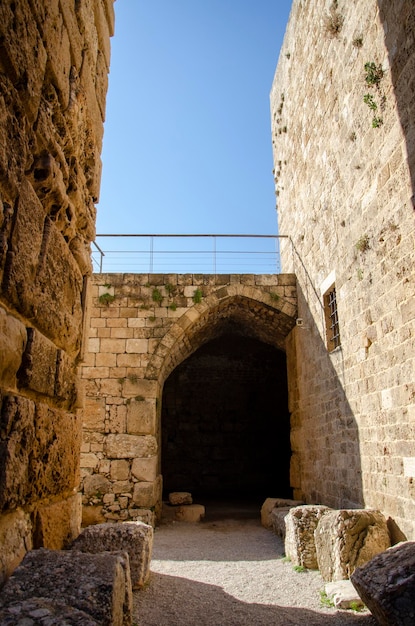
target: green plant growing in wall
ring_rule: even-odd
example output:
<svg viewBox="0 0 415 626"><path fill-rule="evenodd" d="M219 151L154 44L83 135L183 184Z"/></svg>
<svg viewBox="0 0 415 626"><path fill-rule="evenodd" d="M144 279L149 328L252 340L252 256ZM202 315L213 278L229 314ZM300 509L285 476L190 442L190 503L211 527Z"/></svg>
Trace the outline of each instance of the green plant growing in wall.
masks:
<svg viewBox="0 0 415 626"><path fill-rule="evenodd" d="M338 0L333 0L329 8L329 12L326 16L324 22L326 31L330 37L334 38L338 36L342 28L344 23L344 19L343 15L339 12L338 5Z"/></svg>
<svg viewBox="0 0 415 626"><path fill-rule="evenodd" d="M203 295L201 289L197 288L195 291L193 296L192 299L195 305L201 302L202 301L202 297Z"/></svg>
<svg viewBox="0 0 415 626"><path fill-rule="evenodd" d="M272 292L269 293L270 297L274 302L278 302L280 299L280 295L276 293Z"/></svg>
<svg viewBox="0 0 415 626"><path fill-rule="evenodd" d="M152 300L160 305L162 301L163 297L159 289L155 288L154 288L152 292Z"/></svg>
<svg viewBox="0 0 415 626"><path fill-rule="evenodd" d="M166 291L170 297L171 296L174 295L176 291L177 290L175 286L169 283L168 282L165 286Z"/></svg>
<svg viewBox="0 0 415 626"><path fill-rule="evenodd" d="M99 296L99 301L101 304L105 304L107 306L115 300L115 295L113 295L107 292L105 292Z"/></svg>
<svg viewBox="0 0 415 626"><path fill-rule="evenodd" d="M174 302L173 302L169 305L169 309L173 311L176 311L177 307L177 304Z"/></svg>
<svg viewBox="0 0 415 626"><path fill-rule="evenodd" d="M298 573L307 573L307 568L301 565L295 565L294 567L293 565L293 570Z"/></svg>
<svg viewBox="0 0 415 626"><path fill-rule="evenodd" d="M366 233L360 237L358 241L356 242L355 247L358 251L363 253L370 249L369 237Z"/></svg>
<svg viewBox="0 0 415 626"><path fill-rule="evenodd" d="M377 94L377 98L370 93L366 93L363 98L365 103L374 114L372 118L372 128L379 128L383 123L383 118L377 114L378 109L384 110L386 102L386 97L381 89L381 81L384 76L384 71L381 65L374 62L368 62L364 64L365 76L365 82L368 87L376 89Z"/></svg>

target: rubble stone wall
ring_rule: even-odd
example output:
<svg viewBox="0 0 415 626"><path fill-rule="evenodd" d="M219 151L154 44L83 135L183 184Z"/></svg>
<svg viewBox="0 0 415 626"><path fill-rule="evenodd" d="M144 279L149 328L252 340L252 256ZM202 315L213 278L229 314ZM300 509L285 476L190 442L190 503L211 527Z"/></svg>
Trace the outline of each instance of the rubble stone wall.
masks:
<svg viewBox="0 0 415 626"><path fill-rule="evenodd" d="M221 335L232 324L240 333L285 351L286 339L295 324L296 312L296 284L294 275L218 275L94 274L90 305L91 317L89 341L82 373L86 388L86 404L83 414L83 438L81 459L82 491L85 524L116 520L139 520L153 524L161 514L162 480L160 461L161 431L160 420L163 385L169 374L185 359L204 343Z"/></svg>
<svg viewBox="0 0 415 626"><path fill-rule="evenodd" d="M288 352L293 454L291 472L296 498L337 508L363 506L378 509L393 519L409 539L415 537L415 403L414 367L415 363L414 246L414 163L415 145L414 110L415 42L414 37L415 7L411 0L357 0L351 3L341 0L295 0L271 91L272 137L280 233L292 236L294 251L287 247L283 256L283 270L297 274L299 315L304 324L291 335ZM323 294L334 282L337 294L341 347L327 351Z"/></svg>
<svg viewBox="0 0 415 626"><path fill-rule="evenodd" d="M84 326L86 322L86 290L91 271L89 245L95 234L95 203L98 198L100 179L100 157L110 52L110 38L114 25L113 0L83 0L77 3L58 0L5 0L0 3L0 545L0 585L31 547L62 548L80 531L80 501L78 496L81 423L76 411L82 395L78 382L78 365L82 355Z"/></svg>

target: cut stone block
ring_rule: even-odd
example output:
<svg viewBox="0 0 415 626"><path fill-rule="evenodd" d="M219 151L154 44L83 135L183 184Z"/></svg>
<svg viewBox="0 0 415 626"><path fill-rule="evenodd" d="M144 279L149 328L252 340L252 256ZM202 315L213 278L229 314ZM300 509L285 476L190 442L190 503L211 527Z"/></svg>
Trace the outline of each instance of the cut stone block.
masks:
<svg viewBox="0 0 415 626"><path fill-rule="evenodd" d="M351 576L351 580L363 601L381 626L412 626L415 622L415 542L404 542L377 555L366 564L357 568Z"/></svg>
<svg viewBox="0 0 415 626"><path fill-rule="evenodd" d="M365 605L364 604L350 580L343 580L339 581L331 582L325 585L325 590L327 597L333 601L335 607L340 609L361 608Z"/></svg>
<svg viewBox="0 0 415 626"><path fill-rule="evenodd" d="M85 613L102 626L130 626L132 621L132 594L128 553L113 553L87 554L76 551L56 551L43 549L28 552L0 593L0 610L10 609L13 605L36 598L46 598L52 603L60 602Z"/></svg>
<svg viewBox="0 0 415 626"><path fill-rule="evenodd" d="M201 522L205 515L205 507L201 504L184 504L180 506L169 506L168 504L163 506L163 514L167 519L174 520L178 522Z"/></svg>
<svg viewBox="0 0 415 626"><path fill-rule="evenodd" d="M304 504L302 501L293 500L289 499L275 498L267 498L264 502L261 508L261 524L266 528L272 529L272 524L271 513L274 508L287 507L295 507Z"/></svg>
<svg viewBox="0 0 415 626"><path fill-rule="evenodd" d="M134 589L141 588L147 581L149 577L153 543L153 527L142 522L107 523L89 526L76 538L72 545L72 549L83 552L96 553L107 551L118 551L127 552L129 557L132 585Z"/></svg>
<svg viewBox="0 0 415 626"><path fill-rule="evenodd" d="M379 511L355 509L345 509L347 510L329 511L319 521L315 534L315 538L318 566L324 581L334 581L350 578L355 568L367 562L377 554L387 549L390 545L390 539L386 519Z"/></svg>
<svg viewBox="0 0 415 626"><path fill-rule="evenodd" d="M321 517L325 515L330 509L322 505L304 505L290 509L285 519L286 525L285 550L286 554L290 559L293 564L305 567L309 569L318 569L315 543L314 536L314 532Z"/></svg>
<svg viewBox="0 0 415 626"><path fill-rule="evenodd" d="M271 514L272 529L275 534L285 540L286 532L286 517L292 507L281 507L272 509Z"/></svg>
<svg viewBox="0 0 415 626"><path fill-rule="evenodd" d="M169 501L171 505L191 505L193 502L191 493L187 492L173 492L169 494Z"/></svg>

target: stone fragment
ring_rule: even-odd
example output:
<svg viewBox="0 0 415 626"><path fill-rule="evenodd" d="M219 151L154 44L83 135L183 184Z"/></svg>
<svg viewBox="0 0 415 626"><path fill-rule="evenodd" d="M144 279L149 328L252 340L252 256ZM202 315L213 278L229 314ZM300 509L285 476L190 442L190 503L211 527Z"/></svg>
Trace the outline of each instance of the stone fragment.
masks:
<svg viewBox="0 0 415 626"><path fill-rule="evenodd" d="M346 579L350 577L356 567L364 564L377 554L387 549L391 545L386 520L380 512L372 510L349 509L334 511L329 511L321 518L316 529L315 538L318 566L324 581L333 581Z"/></svg>
<svg viewBox="0 0 415 626"><path fill-rule="evenodd" d="M271 514L272 529L275 534L285 540L286 532L286 517L292 507L281 507L272 509Z"/></svg>
<svg viewBox="0 0 415 626"><path fill-rule="evenodd" d="M51 600L47 598L32 598L13 603L0 610L0 623L4 626L13 626L14 624L31 626L48 624L46 626L99 626L100 623L86 613L57 600Z"/></svg>
<svg viewBox="0 0 415 626"><path fill-rule="evenodd" d="M275 498L267 498L264 502L261 508L261 524L266 528L272 529L271 511L275 508L284 507L295 507L305 504L301 501L287 499Z"/></svg>
<svg viewBox="0 0 415 626"><path fill-rule="evenodd" d="M152 457L144 458L137 458L133 459L132 467L131 469L132 475L140 481L150 482L155 480L157 475L157 464L158 460L156 456Z"/></svg>
<svg viewBox="0 0 415 626"><path fill-rule="evenodd" d="M171 492L169 495L169 501L171 505L189 505L193 503L192 497L191 493L187 492Z"/></svg>
<svg viewBox="0 0 415 626"><path fill-rule="evenodd" d="M303 505L291 509L286 516L286 527L285 548L286 556L290 558L293 564L305 567L309 569L318 569L314 533L320 518L326 514L329 508L322 505Z"/></svg>
<svg viewBox="0 0 415 626"><path fill-rule="evenodd" d="M115 550L127 552L129 556L132 584L135 589L143 586L149 578L153 543L153 527L138 520L137 522L112 523L99 524L85 528L72 544L72 549L83 552L96 553Z"/></svg>
<svg viewBox="0 0 415 626"><path fill-rule="evenodd" d="M94 497L102 498L103 495L110 492L111 488L110 481L104 476L100 474L92 474L85 477L83 485L83 491L85 496L89 498Z"/></svg>
<svg viewBox="0 0 415 626"><path fill-rule="evenodd" d="M86 527L95 524L99 524L105 522L105 518L103 512L103 507L99 505L88 505L82 507L82 527Z"/></svg>
<svg viewBox="0 0 415 626"><path fill-rule="evenodd" d="M377 621L382 626L412 626L415 622L415 542L404 542L377 555L367 563L357 568L351 576L351 580L363 601Z"/></svg>
<svg viewBox="0 0 415 626"><path fill-rule="evenodd" d="M364 605L354 586L350 580L339 580L341 581L330 582L325 585L325 590L327 597L333 601L335 607L341 609L362 608Z"/></svg>
<svg viewBox="0 0 415 626"><path fill-rule="evenodd" d="M200 522L205 515L205 506L198 504L192 504L188 505L180 505L175 507L175 518L177 521L192 522Z"/></svg>
<svg viewBox="0 0 415 626"><path fill-rule="evenodd" d="M131 626L132 614L132 596L129 561L127 553L113 553L89 554L76 551L54 551L41 548L27 553L22 562L4 586L0 595L0 610L4 610L15 604L35 598L48 598L53 604L57 601L84 612L100 624L110 626Z"/></svg>

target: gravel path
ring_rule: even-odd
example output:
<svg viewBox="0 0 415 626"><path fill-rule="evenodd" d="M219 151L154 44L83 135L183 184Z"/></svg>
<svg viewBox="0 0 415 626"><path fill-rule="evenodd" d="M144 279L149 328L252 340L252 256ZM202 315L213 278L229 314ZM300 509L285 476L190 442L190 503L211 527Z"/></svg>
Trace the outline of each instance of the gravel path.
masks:
<svg viewBox="0 0 415 626"><path fill-rule="evenodd" d="M303 573L295 572L291 564L283 560L284 550L282 541L271 532L261 527L259 519L220 519L196 524L173 522L161 525L155 532L150 584L144 589L135 593L135 622L140 626L285 626L293 625L318 626L324 625L337 626L357 625L375 626L376 622L369 613L357 613L322 607L320 601L320 591L325 586L319 573L310 571Z"/></svg>

